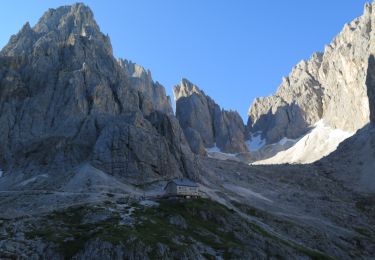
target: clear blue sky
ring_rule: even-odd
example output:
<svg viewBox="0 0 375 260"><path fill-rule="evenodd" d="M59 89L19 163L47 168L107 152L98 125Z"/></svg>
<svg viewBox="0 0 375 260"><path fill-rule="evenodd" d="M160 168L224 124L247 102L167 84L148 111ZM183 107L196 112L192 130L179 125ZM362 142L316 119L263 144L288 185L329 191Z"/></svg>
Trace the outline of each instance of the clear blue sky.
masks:
<svg viewBox="0 0 375 260"><path fill-rule="evenodd" d="M82 1L91 7L102 31L110 36L115 56L131 60L151 70L154 78L165 86L168 94L172 95L172 88L183 76L196 84L226 109L237 110L244 119L248 109L254 98L274 93L281 81L281 77L288 74L293 66L302 59L310 57L313 52L322 50L342 28L345 23L362 14L365 0L236 0L131 0L109 0L103 1L88 0ZM59 0L9 0L1 2L0 30L0 47L4 46L11 35L16 33L27 20L34 25L46 9L76 2Z"/></svg>

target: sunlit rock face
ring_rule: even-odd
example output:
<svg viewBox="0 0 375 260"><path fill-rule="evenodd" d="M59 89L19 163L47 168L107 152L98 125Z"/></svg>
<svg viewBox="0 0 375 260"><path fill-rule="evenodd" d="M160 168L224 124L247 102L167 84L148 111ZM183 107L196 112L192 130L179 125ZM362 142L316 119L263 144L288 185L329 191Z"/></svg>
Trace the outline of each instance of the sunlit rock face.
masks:
<svg viewBox="0 0 375 260"><path fill-rule="evenodd" d="M341 32L330 44L326 46L323 53L316 53L308 61L302 61L294 67L289 76L284 78L275 95L268 97L256 99L249 110L248 131L253 132L262 130L267 143L277 142L284 137L291 138L296 138L304 134L317 122L322 119L330 127L348 132L354 132L361 128L369 122L369 99L366 87L367 66L369 56L374 53L374 37L375 3L365 5L364 14L350 23L346 24Z"/></svg>

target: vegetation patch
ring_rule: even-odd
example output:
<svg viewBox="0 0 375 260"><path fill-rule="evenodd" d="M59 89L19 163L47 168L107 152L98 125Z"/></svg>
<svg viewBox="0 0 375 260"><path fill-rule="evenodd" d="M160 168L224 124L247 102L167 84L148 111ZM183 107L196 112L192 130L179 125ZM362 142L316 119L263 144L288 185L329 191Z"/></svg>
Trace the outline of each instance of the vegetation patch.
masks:
<svg viewBox="0 0 375 260"><path fill-rule="evenodd" d="M204 199L198 199L196 200L181 201L177 200L173 201L166 200L160 201L159 207L145 207L135 204L132 205L135 209L132 215L137 220L134 226L119 225L121 218L118 212L111 212L111 214L107 219L93 223L85 223L84 221L89 214L99 214L106 208L82 207L76 207L54 212L47 216L43 225L36 229L32 229L25 233L28 239L41 239L45 241L52 242L58 246L58 250L63 254L65 258L69 259L78 253L84 246L87 241L97 238L116 244L125 245L131 247L133 242L140 241L145 245L149 245L152 249L156 249L159 242L169 247L171 251L178 252L184 252L189 246L197 241L229 256L231 249L235 248L242 249L241 241L237 240L231 231L227 231L223 229L223 223L226 217L234 213L228 209L217 203ZM182 216L186 223L186 227L182 228L177 225L170 223L169 219L175 216ZM157 257L157 252L153 251L149 255ZM129 207L123 209L126 211L130 209Z"/></svg>
<svg viewBox="0 0 375 260"><path fill-rule="evenodd" d="M138 248L137 245L144 245L145 253L152 259L163 257L158 250L158 245L163 244L177 257L183 257L191 245L200 244L212 249L225 259L240 258L241 252L252 251L244 239L240 240L238 235L252 237L251 232L257 233L264 237L302 253L314 259L330 259L330 257L318 252L276 237L257 225L243 221L237 213L218 203L207 199L195 199L193 200L159 200L159 207L147 207L135 203L130 206L123 206L114 210L108 210L108 207L116 209L116 204L105 204L101 207L86 206L74 207L52 213L44 218L38 228L31 229L25 234L28 239L41 239L47 242L52 242L56 245L58 250L66 259L70 259L83 249L86 242L95 239L109 242L115 245L120 245L130 249ZM132 225L120 224L124 214L130 214L135 221ZM92 216L100 216L105 214L105 218L99 218L92 222L87 220ZM202 254L208 259L214 258L211 254L203 250ZM246 223L247 231L242 229L240 223ZM255 209L248 212L253 215L257 215L258 213ZM181 223L172 220L179 219Z"/></svg>

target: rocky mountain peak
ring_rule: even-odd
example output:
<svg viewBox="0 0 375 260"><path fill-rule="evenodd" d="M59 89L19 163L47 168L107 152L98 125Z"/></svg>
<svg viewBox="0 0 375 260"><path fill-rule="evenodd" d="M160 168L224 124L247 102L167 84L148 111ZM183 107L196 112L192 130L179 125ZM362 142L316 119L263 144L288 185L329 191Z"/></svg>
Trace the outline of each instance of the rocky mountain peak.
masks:
<svg viewBox="0 0 375 260"><path fill-rule="evenodd" d="M118 63L124 73L129 80L132 87L141 93L141 101L144 114L148 114L155 109L161 111L168 114L173 114L170 97L166 95L165 88L158 82L154 82L152 78L151 72L143 67L131 61L124 59L118 59Z"/></svg>
<svg viewBox="0 0 375 260"><path fill-rule="evenodd" d="M233 111L226 111L220 108L218 104L195 85L186 79L182 79L179 85L175 86L173 89L176 106L176 114L188 140L191 148L195 153L204 154L204 147L209 148L216 146L224 152L233 153L238 153L247 151L245 143L245 130L243 122L238 113Z"/></svg>
<svg viewBox="0 0 375 260"><path fill-rule="evenodd" d="M114 58L109 38L101 32L90 9L81 3L48 10L32 29L28 23L13 37L0 53L0 137L0 160L1 168L8 173L20 172L31 175L44 167L43 171L53 174L65 174L65 169L81 163L85 161L108 174L120 176L128 181L145 182L144 177L158 179L167 176L180 176L192 171L193 156L177 120L172 116L170 101L161 85L152 81L151 74L138 65L128 62L128 69Z"/></svg>
<svg viewBox="0 0 375 260"><path fill-rule="evenodd" d="M151 73L149 70L147 70L143 67L129 60L123 59L119 59L118 61L120 66L122 67L127 76L132 77L140 78L145 79L150 79L152 78Z"/></svg>
<svg viewBox="0 0 375 260"><path fill-rule="evenodd" d="M375 2L371 2L373 3L365 3L364 10L364 15L371 15L373 11L375 4Z"/></svg>
<svg viewBox="0 0 375 260"><path fill-rule="evenodd" d="M64 6L54 9L49 9L39 20L35 26L31 28L27 22L20 31L12 37L9 43L5 46L1 52L2 55L9 56L16 56L21 54L22 52L30 54L37 45L39 49L46 47L51 42L62 45L69 45L73 46L78 44L85 45L86 41L92 43L99 47L104 48L109 55L112 55L112 47L108 36L104 35L95 21L93 13L89 7L83 4L80 3L69 6Z"/></svg>
<svg viewBox="0 0 375 260"><path fill-rule="evenodd" d="M100 29L95 20L93 13L90 8L82 3L79 3L68 6L63 6L56 9L49 9L40 19L34 28L35 31L39 33L47 33L51 31L58 30L63 30L64 32L68 32L78 34L85 37L92 35L96 33L100 33Z"/></svg>
<svg viewBox="0 0 375 260"><path fill-rule="evenodd" d="M183 78L180 83L179 85L174 86L173 90L174 98L175 102L182 97L188 97L194 94L195 93L198 95L204 95L204 92L202 91L194 84L187 79Z"/></svg>

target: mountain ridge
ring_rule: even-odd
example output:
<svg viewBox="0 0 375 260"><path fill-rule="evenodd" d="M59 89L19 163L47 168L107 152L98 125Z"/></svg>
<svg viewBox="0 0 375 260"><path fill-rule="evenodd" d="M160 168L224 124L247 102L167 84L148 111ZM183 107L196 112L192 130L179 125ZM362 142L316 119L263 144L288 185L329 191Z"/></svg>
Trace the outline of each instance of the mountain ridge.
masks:
<svg viewBox="0 0 375 260"><path fill-rule="evenodd" d="M375 153L374 127L364 128L357 134L342 143L337 152L314 164L302 165L250 165L231 160L217 160L206 155L206 146L215 145L231 153L244 148L246 129L238 113L226 111L196 86L186 80L176 89L177 105L176 117L171 113L169 100L162 86L153 80L150 73L142 67L130 61L116 59L113 55L108 37L100 32L88 7L78 4L47 11L35 32L27 23L0 53L0 137L0 201L0 258L20 259L139 259L254 259L286 258L295 259L365 259L374 258L375 225L374 214L373 165ZM169 180L186 177L197 182L203 198L194 199L174 198L165 199L165 186ZM369 98L370 120L374 121L374 60L370 58L366 63L366 93ZM293 144L295 140L284 138L278 142L279 148ZM265 144L260 132L250 136ZM301 70L306 79L312 79ZM236 155L246 157L245 152Z"/></svg>
<svg viewBox="0 0 375 260"><path fill-rule="evenodd" d="M170 176L194 175L194 157L191 152L177 120L170 114L171 108L162 86L152 81L150 74L140 75L130 75L113 56L111 44L108 36L101 33L90 9L82 3L48 10L32 29L27 23L9 42L0 52L1 66L0 79L1 83L0 98L2 104L0 108L0 134L8 138L0 140L0 154L1 168L8 174L13 171L21 170L30 174L41 166L47 171L61 167L61 172L65 168L89 160L93 165L114 175L118 174L131 181L144 181L144 173L150 178L162 178ZM155 153L164 156L161 160ZM150 158L143 162L148 153ZM164 166L168 161L169 167Z"/></svg>

